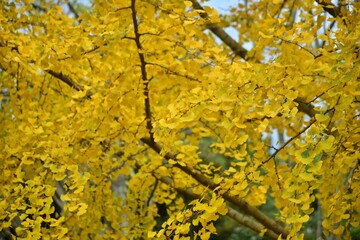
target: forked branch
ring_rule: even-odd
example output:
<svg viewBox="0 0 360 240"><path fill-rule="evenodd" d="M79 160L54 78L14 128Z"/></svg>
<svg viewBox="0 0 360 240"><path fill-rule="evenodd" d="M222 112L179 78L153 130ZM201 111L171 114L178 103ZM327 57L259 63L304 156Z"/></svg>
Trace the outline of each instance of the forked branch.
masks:
<svg viewBox="0 0 360 240"><path fill-rule="evenodd" d="M227 216L233 219L240 224L250 229L259 234L261 233L261 232L265 227L261 224L259 223L255 220L243 214L228 206L227 207ZM192 199L201 199L204 197L202 196L194 193L191 189L187 188L186 189L182 188L178 188L174 186L173 181L170 177L162 176L159 180L164 183L171 187L181 194L188 197ZM270 230L267 230L264 235L271 239L275 240L278 239L278 234L277 234ZM209 201L210 200L205 197L205 201Z"/></svg>
<svg viewBox="0 0 360 240"><path fill-rule="evenodd" d="M206 25L209 30L210 30L226 44L234 53L236 55L246 60L246 56L248 52L248 50L247 50L243 47L224 31L221 27L214 23L211 23ZM299 111L303 112L309 116L314 117L317 112L314 109L313 105L309 104L303 103L300 98L293 100L298 103L298 107ZM199 4L197 0L191 0L195 9L204 11L203 7ZM205 12L203 12L199 14L202 18L206 19L210 16Z"/></svg>
<svg viewBox="0 0 360 240"><path fill-rule="evenodd" d="M244 200L238 197L230 195L229 193L224 193L223 196L224 199L240 208L243 212L253 217L267 228L279 235L281 234L285 239L288 234L287 231L279 224L267 216L255 207L251 205ZM206 187L214 191L219 185L214 183L212 180L206 177L200 173L191 169L185 165L177 163L173 165L173 166L181 170L191 176L201 184ZM162 151L162 147L158 144L154 142L147 138L142 138L141 141L148 145L152 149L160 155ZM177 156L170 153L166 153L163 157L168 160L172 159L173 160L177 160Z"/></svg>

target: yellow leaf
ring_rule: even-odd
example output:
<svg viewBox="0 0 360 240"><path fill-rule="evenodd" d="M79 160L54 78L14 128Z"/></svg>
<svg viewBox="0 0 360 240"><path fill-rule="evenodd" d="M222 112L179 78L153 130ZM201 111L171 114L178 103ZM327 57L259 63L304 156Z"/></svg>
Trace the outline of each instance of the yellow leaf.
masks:
<svg viewBox="0 0 360 240"><path fill-rule="evenodd" d="M182 159L186 157L186 155L182 153L180 153L175 157L178 159Z"/></svg>
<svg viewBox="0 0 360 240"><path fill-rule="evenodd" d="M58 228L60 229L60 232L58 236L56 237L59 239L65 239L64 236L68 231L68 229L63 227Z"/></svg>
<svg viewBox="0 0 360 240"><path fill-rule="evenodd" d="M221 206L217 209L219 214L223 215L227 214L228 210L223 204L222 206Z"/></svg>
<svg viewBox="0 0 360 240"><path fill-rule="evenodd" d="M293 100L296 98L297 98L298 94L298 91L296 90L290 90L286 92L285 95L288 99Z"/></svg>
<svg viewBox="0 0 360 240"><path fill-rule="evenodd" d="M245 143L248 138L248 135L243 135L237 139L236 143L239 145L241 145Z"/></svg>
<svg viewBox="0 0 360 240"><path fill-rule="evenodd" d="M72 212L78 209L78 205L72 205L74 206L69 206L68 209L71 213Z"/></svg>
<svg viewBox="0 0 360 240"><path fill-rule="evenodd" d="M68 194L64 194L66 195L61 195L60 198L62 201L70 201L71 199Z"/></svg>
<svg viewBox="0 0 360 240"><path fill-rule="evenodd" d="M312 166L307 170L310 172L312 172L316 174L320 173L322 165L322 161L317 161L317 162L312 165L314 166Z"/></svg>
<svg viewBox="0 0 360 240"><path fill-rule="evenodd" d="M76 193L80 193L83 192L84 188L84 186L82 185L78 185L76 190L74 191L75 195Z"/></svg>
<svg viewBox="0 0 360 240"><path fill-rule="evenodd" d="M222 182L223 178L219 176L215 175L214 179L213 180L215 184L220 184L218 183Z"/></svg>
<svg viewBox="0 0 360 240"><path fill-rule="evenodd" d="M295 155L296 159L302 163L307 165L308 164L312 162L313 160L313 158L311 157L302 157L302 151L301 149L297 151L296 151Z"/></svg>
<svg viewBox="0 0 360 240"><path fill-rule="evenodd" d="M22 158L21 161L22 163L26 165L30 165L34 164L34 161L32 157L28 157L26 156Z"/></svg>
<svg viewBox="0 0 360 240"><path fill-rule="evenodd" d="M205 13L206 13L206 11L201 9L197 9L194 11L200 14Z"/></svg>
<svg viewBox="0 0 360 240"><path fill-rule="evenodd" d="M269 123L269 120L268 119L264 119L260 124L257 129L259 132L264 132L264 131L267 127Z"/></svg>
<svg viewBox="0 0 360 240"><path fill-rule="evenodd" d="M169 159L168 163L169 161L169 165L170 164L174 165L175 164L178 162L172 159Z"/></svg>
<svg viewBox="0 0 360 240"><path fill-rule="evenodd" d="M36 134L40 134L44 132L43 128L40 126L40 127L34 130L33 132Z"/></svg>
<svg viewBox="0 0 360 240"><path fill-rule="evenodd" d="M268 229L264 228L264 230L263 228L259 234L260 237L263 237L265 233L266 233Z"/></svg>
<svg viewBox="0 0 360 240"><path fill-rule="evenodd" d="M190 1L184 1L185 6L187 7L191 7L192 6L192 2Z"/></svg>
<svg viewBox="0 0 360 240"><path fill-rule="evenodd" d="M177 161L178 164L184 167L187 165L185 163L181 161Z"/></svg>
<svg viewBox="0 0 360 240"><path fill-rule="evenodd" d="M216 231L216 229L214 225L212 224L214 223L210 223L207 227L207 228L211 233L215 233Z"/></svg>
<svg viewBox="0 0 360 240"><path fill-rule="evenodd" d="M182 225L176 230L178 230L180 234L187 234L189 232L190 228L190 223L187 223Z"/></svg>
<svg viewBox="0 0 360 240"><path fill-rule="evenodd" d="M299 218L299 222L307 222L309 219L309 215L305 215Z"/></svg>
<svg viewBox="0 0 360 240"><path fill-rule="evenodd" d="M209 232L204 232L206 233L202 233L200 236L200 239L203 240L208 240L210 237L211 233Z"/></svg>
<svg viewBox="0 0 360 240"><path fill-rule="evenodd" d="M86 96L86 91L80 91L76 92L73 96L72 94L72 98L76 99L80 99Z"/></svg>
<svg viewBox="0 0 360 240"><path fill-rule="evenodd" d="M298 111L299 110L295 107L293 108L292 109L290 113L290 116L295 116Z"/></svg>
<svg viewBox="0 0 360 240"><path fill-rule="evenodd" d="M329 116L327 115L319 114L315 114L315 117L318 122L322 122L328 120L329 118Z"/></svg>
<svg viewBox="0 0 360 240"><path fill-rule="evenodd" d="M12 155L20 151L21 147L22 146L13 147L9 147L6 143L5 146L4 151L10 155Z"/></svg>
<svg viewBox="0 0 360 240"><path fill-rule="evenodd" d="M237 184L232 188L237 191L241 191L245 189L248 185L247 181L242 181L242 182Z"/></svg>
<svg viewBox="0 0 360 240"><path fill-rule="evenodd" d="M303 172L299 174L300 178L306 181L311 181L315 180L314 176L312 174L305 172Z"/></svg>
<svg viewBox="0 0 360 240"><path fill-rule="evenodd" d="M183 26L184 25L185 26L190 25L196 22L195 20L184 20Z"/></svg>
<svg viewBox="0 0 360 240"><path fill-rule="evenodd" d="M303 209L302 207L302 209L305 214L310 215L312 212L313 214L314 208Z"/></svg>
<svg viewBox="0 0 360 240"><path fill-rule="evenodd" d="M291 198L288 200L297 204L300 203L302 202L298 199L292 198Z"/></svg>
<svg viewBox="0 0 360 240"><path fill-rule="evenodd" d="M269 39L273 37L272 35L267 35L260 31L259 33L262 38L264 38Z"/></svg>
<svg viewBox="0 0 360 240"><path fill-rule="evenodd" d="M77 213L78 216L80 216L86 213L86 211L88 207L88 205L84 203L80 203L79 205L79 209Z"/></svg>
<svg viewBox="0 0 360 240"><path fill-rule="evenodd" d="M56 189L54 187L50 186L46 186L44 194L49 197L54 195Z"/></svg>
<svg viewBox="0 0 360 240"><path fill-rule="evenodd" d="M148 235L147 233L148 238L154 238L156 234L156 232L152 231L148 231Z"/></svg>
<svg viewBox="0 0 360 240"><path fill-rule="evenodd" d="M179 15L171 14L169 14L169 17L173 19L175 19L179 18Z"/></svg>
<svg viewBox="0 0 360 240"><path fill-rule="evenodd" d="M53 176L55 177L53 178L57 181L60 181L64 179L66 176L66 174L62 172L56 172Z"/></svg>
<svg viewBox="0 0 360 240"><path fill-rule="evenodd" d="M71 166L67 166L67 169L72 172L77 173L78 171L78 166L76 165L69 165Z"/></svg>
<svg viewBox="0 0 360 240"><path fill-rule="evenodd" d="M335 137L333 135L329 135L331 136L328 136L326 140L321 141L321 145L323 150L328 150L332 148L330 147L332 147L335 140Z"/></svg>

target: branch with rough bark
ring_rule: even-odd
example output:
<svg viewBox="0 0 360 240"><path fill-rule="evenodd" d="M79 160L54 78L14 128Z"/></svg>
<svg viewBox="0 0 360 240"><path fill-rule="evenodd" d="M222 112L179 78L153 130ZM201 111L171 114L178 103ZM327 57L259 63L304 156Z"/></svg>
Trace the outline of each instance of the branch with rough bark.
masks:
<svg viewBox="0 0 360 240"><path fill-rule="evenodd" d="M248 217L240 213L233 209L229 208L227 215L232 218L236 221L254 231L258 232L265 228L270 229L265 232L265 236L267 236L271 239L277 239L278 235L282 234L282 237L286 237L288 235L287 231L273 220L268 217L256 208L252 206L245 201L237 197L231 195L226 192L223 196L227 201L232 203L237 206L245 213L255 218L258 221L255 221ZM208 189L214 190L218 185L213 182L200 173L196 172L185 166L185 167L179 164L175 164L174 167L176 167L192 177L204 186L210 188ZM84 88L80 85L79 85L69 77L61 73L57 73L50 70L49 74L56 78L65 83L72 88L76 90L80 91ZM149 138L142 138L141 140L154 150L160 154L161 150L161 146ZM191 195L188 189L175 189L178 191L190 197L195 197L195 195ZM164 157L169 160L170 159L176 159L176 157L168 153Z"/></svg>
<svg viewBox="0 0 360 240"><path fill-rule="evenodd" d="M210 23L205 26L210 30L226 44L234 53L236 55L246 60L246 56L248 52L248 51L237 42L229 35L218 25L214 23ZM314 117L316 113L314 109L313 105L305 103L299 98L293 100L298 103L298 107L299 111L303 112L310 116L310 117ZM210 16L205 12L203 7L195 0L190 0L193 4L194 9L200 10L204 11L200 13L200 16L205 19L206 19Z"/></svg>
<svg viewBox="0 0 360 240"><path fill-rule="evenodd" d="M243 214L228 206L227 207L227 211L226 215L234 220L240 224L246 227L259 234L263 231L265 227L261 224L259 223L255 220ZM206 197L194 193L191 189L186 188L188 189L174 187L172 179L168 177L164 176L163 176L159 178L159 180L164 183L171 187L181 194L193 199L202 199L206 201L210 200ZM267 230L264 235L269 238L274 240L278 239L278 234L277 234L270 230Z"/></svg>
<svg viewBox="0 0 360 240"><path fill-rule="evenodd" d="M263 213L255 207L251 205L244 200L238 197L230 195L229 193L224 193L223 196L224 199L240 208L243 212L253 217L267 228L280 235L281 234L283 238L288 235L287 231L280 225L270 218ZM214 183L212 180L206 177L200 173L191 169L186 166L177 163L173 165L173 166L181 170L192 177L204 186L214 191L219 185ZM158 144L152 141L148 138L142 138L141 141L148 145L152 149L160 155L162 151L162 147ZM173 160L177 160L176 156L170 153L166 153L163 157L168 160L172 159Z"/></svg>
<svg viewBox="0 0 360 240"><path fill-rule="evenodd" d="M230 36L220 27L217 24L213 23L209 23L205 26L224 42L236 55L246 60L246 56L248 52L248 50L247 50L239 44ZM200 16L204 19L208 19L208 15L205 11L203 7L195 0L191 0L191 1L193 5L194 9L201 10Z"/></svg>
<svg viewBox="0 0 360 240"><path fill-rule="evenodd" d="M63 82L72 88L78 91L80 91L84 90L84 87L77 83L73 80L67 75L64 74L60 72L56 72L52 70L46 70L47 73Z"/></svg>

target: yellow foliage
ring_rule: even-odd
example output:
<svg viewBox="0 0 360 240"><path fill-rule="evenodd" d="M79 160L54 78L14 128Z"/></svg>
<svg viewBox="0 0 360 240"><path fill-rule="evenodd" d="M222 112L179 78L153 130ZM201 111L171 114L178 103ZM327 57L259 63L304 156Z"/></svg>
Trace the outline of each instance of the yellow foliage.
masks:
<svg viewBox="0 0 360 240"><path fill-rule="evenodd" d="M213 233L221 235L225 214L241 225L271 239L302 239L306 237L309 222L322 219L322 231L327 236L346 239L352 229L359 227L360 186L359 181L359 116L360 106L359 15L360 3L354 0L338 6L328 1L246 1L231 8L229 12L221 13L201 1L139 1L92 1L91 5L70 0L58 1L19 1L0 2L0 166L0 239L9 234L18 239L191 239L209 239ZM238 33L238 41L222 30L231 25ZM276 217L268 216L264 210L273 202Z"/></svg>

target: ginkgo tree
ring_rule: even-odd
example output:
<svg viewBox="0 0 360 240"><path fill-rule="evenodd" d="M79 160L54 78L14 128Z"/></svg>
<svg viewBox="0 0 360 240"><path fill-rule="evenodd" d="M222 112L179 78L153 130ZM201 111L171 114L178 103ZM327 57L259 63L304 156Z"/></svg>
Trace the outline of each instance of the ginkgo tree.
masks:
<svg viewBox="0 0 360 240"><path fill-rule="evenodd" d="M218 221L226 216L254 234L272 239L303 239L307 223L313 221L317 238L350 239L350 232L359 229L360 193L359 177L360 111L359 57L360 27L359 18L360 2L342 0L332 3L328 0L308 1L284 0L240 1L225 15L220 15L204 1L152 0L92 1L89 8L70 0L54 1L13 0L0 2L0 65L1 115L0 238L6 239L208 239L220 232ZM236 28L240 40L235 40L223 30L227 27ZM275 204L273 215L261 209L271 201ZM252 50L243 46L251 42Z"/></svg>

